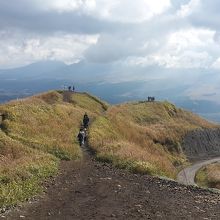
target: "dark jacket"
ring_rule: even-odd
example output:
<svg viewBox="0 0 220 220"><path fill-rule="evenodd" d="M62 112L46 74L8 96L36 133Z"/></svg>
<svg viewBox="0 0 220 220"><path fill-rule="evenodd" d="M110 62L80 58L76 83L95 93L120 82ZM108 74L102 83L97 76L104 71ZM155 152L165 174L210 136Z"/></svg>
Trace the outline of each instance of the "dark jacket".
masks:
<svg viewBox="0 0 220 220"><path fill-rule="evenodd" d="M89 123L89 119L90 120L88 116L89 115L84 115L83 122L84 126L87 127Z"/></svg>
<svg viewBox="0 0 220 220"><path fill-rule="evenodd" d="M84 131L80 131L78 135L79 136L77 136L79 141L83 141L85 137L85 132Z"/></svg>

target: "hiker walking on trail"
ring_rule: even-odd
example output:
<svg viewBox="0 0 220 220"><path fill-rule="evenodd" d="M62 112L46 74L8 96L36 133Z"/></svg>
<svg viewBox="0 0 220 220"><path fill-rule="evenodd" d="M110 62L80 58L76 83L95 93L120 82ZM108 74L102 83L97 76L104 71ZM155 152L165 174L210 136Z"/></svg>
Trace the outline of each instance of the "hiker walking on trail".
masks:
<svg viewBox="0 0 220 220"><path fill-rule="evenodd" d="M89 124L89 120L90 120L87 114L88 113L85 113L83 119L83 124L84 128L87 128Z"/></svg>
<svg viewBox="0 0 220 220"><path fill-rule="evenodd" d="M87 140L87 135L88 137L87 128L82 129L84 130L84 135L85 133L84 140L84 144Z"/></svg>
<svg viewBox="0 0 220 220"><path fill-rule="evenodd" d="M78 139L80 146L84 145L85 141L85 135L86 135L84 130L85 129L81 128L77 137L78 137Z"/></svg>

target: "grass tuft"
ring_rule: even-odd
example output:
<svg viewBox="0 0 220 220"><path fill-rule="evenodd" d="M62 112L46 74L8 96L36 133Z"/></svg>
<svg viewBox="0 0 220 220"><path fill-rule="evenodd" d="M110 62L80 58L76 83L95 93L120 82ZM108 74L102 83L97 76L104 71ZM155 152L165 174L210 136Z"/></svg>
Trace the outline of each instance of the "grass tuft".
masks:
<svg viewBox="0 0 220 220"><path fill-rule="evenodd" d="M198 171L195 178L196 182L199 186L205 187L212 188L220 189L220 163L215 163L203 167Z"/></svg>

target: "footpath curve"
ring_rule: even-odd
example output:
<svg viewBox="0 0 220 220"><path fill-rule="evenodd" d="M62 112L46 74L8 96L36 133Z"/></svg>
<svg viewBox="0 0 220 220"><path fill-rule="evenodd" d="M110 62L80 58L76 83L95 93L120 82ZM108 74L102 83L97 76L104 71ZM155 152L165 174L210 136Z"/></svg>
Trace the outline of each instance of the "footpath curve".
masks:
<svg viewBox="0 0 220 220"><path fill-rule="evenodd" d="M195 176L197 171L204 166L208 165L213 163L220 162L220 157L218 157L216 158L207 160L198 162L189 167L185 168L181 171L180 172L177 177L177 181L180 183L187 185L196 185L195 180Z"/></svg>

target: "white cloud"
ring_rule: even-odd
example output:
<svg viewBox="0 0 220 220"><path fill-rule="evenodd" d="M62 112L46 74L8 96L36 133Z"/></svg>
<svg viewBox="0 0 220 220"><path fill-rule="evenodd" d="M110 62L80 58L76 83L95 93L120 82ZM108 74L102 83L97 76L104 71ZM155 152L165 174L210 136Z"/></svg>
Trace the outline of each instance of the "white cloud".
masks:
<svg viewBox="0 0 220 220"><path fill-rule="evenodd" d="M87 12L94 10L96 7L96 0L51 0L35 0L37 5L39 2L42 8L40 9L45 10L55 10L61 13L65 12L78 11L76 10Z"/></svg>
<svg viewBox="0 0 220 220"><path fill-rule="evenodd" d="M155 62L156 63L167 68L206 68L210 66L212 62L212 57L206 52L186 51L179 54L172 53L155 55L156 56L151 56L154 58Z"/></svg>
<svg viewBox="0 0 220 220"><path fill-rule="evenodd" d="M171 33L169 37L168 38L168 44L167 42L168 47L174 48L178 50L191 49L189 48L193 49L201 47L206 47L209 43L209 45L213 43L213 40L215 33L216 32L208 29L191 28L187 28L189 29L183 29L176 32Z"/></svg>
<svg viewBox="0 0 220 220"><path fill-rule="evenodd" d="M177 16L184 17L186 17L190 15L198 9L200 5L201 1L202 0L191 0L189 3L185 4L182 5L180 9L180 10L177 11Z"/></svg>
<svg viewBox="0 0 220 220"><path fill-rule="evenodd" d="M205 68L210 66L212 62L212 58L208 50L215 45L213 38L214 38L215 32L210 30L204 29L199 29L191 28L182 30L172 33L168 37L166 45L163 48L160 53L156 55L156 59L160 64L170 68L174 67L175 68Z"/></svg>
<svg viewBox="0 0 220 220"><path fill-rule="evenodd" d="M17 33L15 38L12 34L5 32L0 32L0 45L1 49L0 54L0 64L1 68L4 68L20 66L28 64L42 60L57 60L62 61L69 64L79 61L83 56L84 51L90 46L97 42L98 36L96 35L79 35L61 34L57 34L53 36L40 36L26 35L26 33ZM7 39L3 36L8 36Z"/></svg>
<svg viewBox="0 0 220 220"><path fill-rule="evenodd" d="M112 1L106 0L52 0L54 1L45 0L35 1L35 3L43 10L53 10L57 11L61 13L75 11L81 14L85 14L104 19L123 22L139 22L150 19L154 16L162 13L172 6L170 0L135 0L137 1L131 0L110 0Z"/></svg>
<svg viewBox="0 0 220 220"><path fill-rule="evenodd" d="M155 16L161 14L167 10L171 5L170 0L153 0L155 1L149 0L135 0L137 1L129 0L124 0L118 1L114 0L115 4L109 5L111 6L108 10L108 16L106 16L108 19L117 21L126 22L142 22L142 21L150 19Z"/></svg>
<svg viewBox="0 0 220 220"><path fill-rule="evenodd" d="M211 66L212 68L216 69L220 69L220 57L216 59Z"/></svg>
<svg viewBox="0 0 220 220"><path fill-rule="evenodd" d="M138 65L142 66L157 65L169 68L219 68L220 46L219 41L219 31L212 27L202 27L203 23L195 25L195 21L198 22L198 18L205 18L209 21L202 11L206 7L209 13L208 16L212 21L217 19L212 19L211 12L215 15L214 11L218 9L217 4L217 0L207 1L209 0L152 0L78 0L20 0L20 4L16 7L12 5L13 0L9 0L0 2L0 26L1 30L0 37L0 67L20 65L44 59L55 59L70 63L74 62L85 57L91 62L113 62L117 61L126 62L130 65ZM11 30L9 34L6 30L3 35L3 33L6 28ZM22 10L26 4L27 11ZM66 33L56 34L61 31Z"/></svg>
<svg viewBox="0 0 220 220"><path fill-rule="evenodd" d="M215 32L210 30L205 29L201 29L189 28L174 32L167 36L165 43L163 42L159 45L160 49L159 51L151 53L146 56L142 57L137 57L130 62L131 64L136 65L158 65L163 66L167 68L207 68L211 66L214 61L214 58L210 52L218 48L214 40Z"/></svg>

